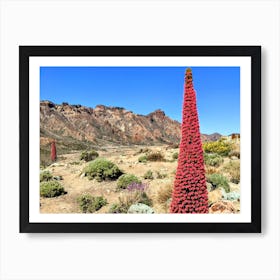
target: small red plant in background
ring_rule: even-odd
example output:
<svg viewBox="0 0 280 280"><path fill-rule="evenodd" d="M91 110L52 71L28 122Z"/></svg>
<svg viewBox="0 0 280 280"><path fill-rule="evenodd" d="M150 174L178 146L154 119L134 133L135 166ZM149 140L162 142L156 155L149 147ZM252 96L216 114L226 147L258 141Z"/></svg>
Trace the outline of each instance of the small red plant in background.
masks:
<svg viewBox="0 0 280 280"><path fill-rule="evenodd" d="M55 140L52 140L51 145L51 159L52 161L56 161L57 157L56 147Z"/></svg>
<svg viewBox="0 0 280 280"><path fill-rule="evenodd" d="M208 213L208 194L206 186L203 152L200 134L199 124L196 101L196 94L193 85L192 73L191 69L187 69L185 75L184 97L182 122L181 131L181 141L178 159L178 163L170 208L170 213Z"/></svg>

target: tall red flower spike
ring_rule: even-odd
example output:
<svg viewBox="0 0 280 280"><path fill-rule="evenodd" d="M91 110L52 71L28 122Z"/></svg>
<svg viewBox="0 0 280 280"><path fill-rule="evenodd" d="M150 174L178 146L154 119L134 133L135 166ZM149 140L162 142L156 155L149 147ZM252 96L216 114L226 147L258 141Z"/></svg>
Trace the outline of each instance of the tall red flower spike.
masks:
<svg viewBox="0 0 280 280"><path fill-rule="evenodd" d="M51 145L51 159L52 161L56 161L57 157L56 148L55 140L52 140Z"/></svg>
<svg viewBox="0 0 280 280"><path fill-rule="evenodd" d="M181 139L177 170L175 179L170 208L170 213L208 213L208 192L206 186L204 163L202 145L200 135L199 123L196 102L196 94L193 85L192 73L191 69L187 69L185 75L184 97L181 133Z"/></svg>

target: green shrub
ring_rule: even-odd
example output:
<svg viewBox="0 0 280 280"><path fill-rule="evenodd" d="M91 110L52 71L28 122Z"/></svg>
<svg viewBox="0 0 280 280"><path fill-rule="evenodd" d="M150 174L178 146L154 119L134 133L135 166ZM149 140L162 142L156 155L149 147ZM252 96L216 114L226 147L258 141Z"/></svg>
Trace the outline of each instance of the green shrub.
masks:
<svg viewBox="0 0 280 280"><path fill-rule="evenodd" d="M99 210L101 208L107 204L107 200L103 197L101 196L95 197L89 194L83 194L77 198L80 208L83 213L92 213Z"/></svg>
<svg viewBox="0 0 280 280"><path fill-rule="evenodd" d="M126 189L128 185L132 184L133 183L141 183L141 182L135 175L131 174L125 174L121 175L118 179L117 184L117 189Z"/></svg>
<svg viewBox="0 0 280 280"><path fill-rule="evenodd" d="M138 162L145 163L147 162L147 155L143 155L138 158Z"/></svg>
<svg viewBox="0 0 280 280"><path fill-rule="evenodd" d="M44 197L48 197L49 198L58 196L66 193L64 190L63 186L57 181L44 181L40 183L40 196Z"/></svg>
<svg viewBox="0 0 280 280"><path fill-rule="evenodd" d="M80 160L85 160L86 162L91 161L97 158L99 155L96 151L92 150L90 151L83 151L80 156Z"/></svg>
<svg viewBox="0 0 280 280"><path fill-rule="evenodd" d="M163 179L167 177L167 174L165 173L161 173L158 171L156 171L156 175L157 179Z"/></svg>
<svg viewBox="0 0 280 280"><path fill-rule="evenodd" d="M40 182L47 181L53 180L52 179L53 177L51 173L49 173L51 172L47 170L43 170L41 171L40 172Z"/></svg>
<svg viewBox="0 0 280 280"><path fill-rule="evenodd" d="M153 209L153 208L150 207L142 203L136 203L138 204L134 204L130 206L127 213L132 214L153 214L155 213Z"/></svg>
<svg viewBox="0 0 280 280"><path fill-rule="evenodd" d="M177 160L178 158L178 152L174 152L172 156L173 161L174 160Z"/></svg>
<svg viewBox="0 0 280 280"><path fill-rule="evenodd" d="M214 153L218 154L222 156L227 156L231 150L232 149L232 145L230 143L223 140L220 140L212 142L207 142L203 143L203 148L204 152L209 153Z"/></svg>
<svg viewBox="0 0 280 280"><path fill-rule="evenodd" d="M109 210L109 213L127 213L130 206L134 204L141 203L146 204L144 205L152 206L152 200L148 197L147 193L143 191L136 190L134 191L129 191L127 192L122 194L119 198L119 199L118 203L116 203L112 204Z"/></svg>
<svg viewBox="0 0 280 280"><path fill-rule="evenodd" d="M151 152L153 153L149 153L147 156L147 160L150 161L164 161L164 157L162 153L158 152Z"/></svg>
<svg viewBox="0 0 280 280"><path fill-rule="evenodd" d="M127 206L119 202L120 203L116 203L112 204L108 212L109 213L121 214L122 213L127 213L128 209Z"/></svg>
<svg viewBox="0 0 280 280"><path fill-rule="evenodd" d="M227 178L224 176L220 174L214 173L215 174L208 175L207 178L207 182L211 183L211 184L213 187L213 189L220 188L218 187L224 188L225 191L228 192L230 191L230 189Z"/></svg>
<svg viewBox="0 0 280 280"><path fill-rule="evenodd" d="M221 165L222 164L224 160L223 159L220 155L216 154L212 154L204 153L204 161L206 165L217 167Z"/></svg>
<svg viewBox="0 0 280 280"><path fill-rule="evenodd" d="M150 180L154 179L153 174L154 173L150 170L149 170L144 174L143 178L146 179L152 179Z"/></svg>
<svg viewBox="0 0 280 280"><path fill-rule="evenodd" d="M90 179L96 178L95 179L100 182L104 180L115 180L120 177L123 173L115 164L108 160L103 158L98 158L88 164L84 170L85 176L86 176Z"/></svg>

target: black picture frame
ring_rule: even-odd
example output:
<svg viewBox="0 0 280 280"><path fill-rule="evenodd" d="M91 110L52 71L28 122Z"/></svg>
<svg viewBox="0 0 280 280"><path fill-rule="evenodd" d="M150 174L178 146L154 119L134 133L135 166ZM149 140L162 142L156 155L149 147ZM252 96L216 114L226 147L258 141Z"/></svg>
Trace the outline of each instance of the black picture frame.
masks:
<svg viewBox="0 0 280 280"><path fill-rule="evenodd" d="M20 128L20 232L24 233L139 233L261 233L261 46L19 46L19 106ZM251 58L251 160L251 222L245 223L73 223L34 223L29 221L29 148L29 125L29 112L35 108L29 108L29 83L30 79L29 70L29 58L35 56L99 56L103 57L118 56L219 56L246 56Z"/></svg>

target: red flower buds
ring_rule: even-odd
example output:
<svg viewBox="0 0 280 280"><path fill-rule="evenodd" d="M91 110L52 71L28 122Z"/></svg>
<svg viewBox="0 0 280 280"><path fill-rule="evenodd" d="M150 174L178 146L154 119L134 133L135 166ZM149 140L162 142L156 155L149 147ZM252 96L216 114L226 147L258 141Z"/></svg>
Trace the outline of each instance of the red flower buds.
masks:
<svg viewBox="0 0 280 280"><path fill-rule="evenodd" d="M196 94L193 86L192 73L191 69L186 69L185 79L184 96L181 132L181 139L177 170L175 179L170 208L170 213L208 213L208 194L206 186L204 163L202 145L200 135L199 123L196 102Z"/></svg>
<svg viewBox="0 0 280 280"><path fill-rule="evenodd" d="M57 157L56 148L55 140L54 139L51 143L51 159L52 161L56 161Z"/></svg>

